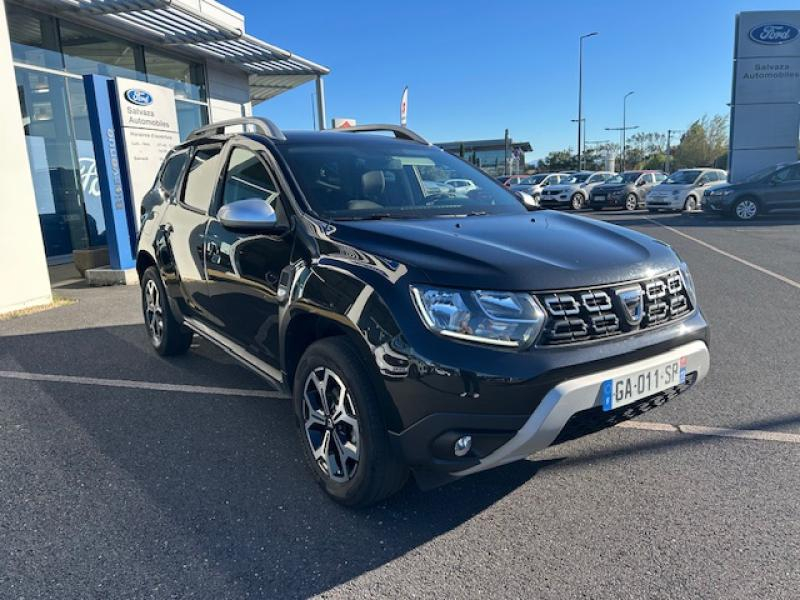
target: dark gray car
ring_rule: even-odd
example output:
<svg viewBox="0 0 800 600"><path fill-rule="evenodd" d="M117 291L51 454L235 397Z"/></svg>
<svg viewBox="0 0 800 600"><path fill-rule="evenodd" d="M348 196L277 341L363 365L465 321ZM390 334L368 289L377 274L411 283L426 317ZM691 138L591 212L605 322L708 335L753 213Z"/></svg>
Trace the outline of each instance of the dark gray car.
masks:
<svg viewBox="0 0 800 600"><path fill-rule="evenodd" d="M792 163L783 163L769 167L755 173L742 182L714 187L705 191L702 203L703 210L707 212L729 214L740 220L751 220L764 213L800 209L800 161Z"/></svg>
<svg viewBox="0 0 800 600"><path fill-rule="evenodd" d="M607 207L619 207L634 210L644 206L646 195L653 187L666 179L664 172L648 170L624 171L623 173L609 179L604 183L595 187L590 193L589 206L594 210L600 210Z"/></svg>

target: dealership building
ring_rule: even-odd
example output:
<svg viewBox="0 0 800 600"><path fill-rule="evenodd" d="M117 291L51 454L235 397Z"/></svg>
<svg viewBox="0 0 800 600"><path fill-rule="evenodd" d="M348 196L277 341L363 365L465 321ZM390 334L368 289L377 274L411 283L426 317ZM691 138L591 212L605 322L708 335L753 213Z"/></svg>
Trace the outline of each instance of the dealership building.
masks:
<svg viewBox="0 0 800 600"><path fill-rule="evenodd" d="M244 16L213 0L0 0L0 91L5 99L2 117L3 149L0 165L4 191L0 206L0 249L4 257L0 271L0 313L51 301L48 265L72 261L76 253L101 250L108 244L108 208L104 208L98 174L98 141L90 126L94 97L87 98L87 76L103 76L113 82L132 81L145 90L166 90L174 119L172 139L183 139L193 129L209 122L250 115L253 106L305 83L316 82L318 123L325 123L323 77L329 69L245 33Z"/></svg>

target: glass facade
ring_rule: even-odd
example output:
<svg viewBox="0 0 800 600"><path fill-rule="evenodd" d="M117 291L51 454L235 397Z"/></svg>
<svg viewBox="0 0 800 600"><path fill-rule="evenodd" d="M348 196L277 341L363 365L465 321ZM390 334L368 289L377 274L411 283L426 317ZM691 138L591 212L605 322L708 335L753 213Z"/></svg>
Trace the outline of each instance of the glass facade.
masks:
<svg viewBox="0 0 800 600"><path fill-rule="evenodd" d="M27 147L47 257L53 262L70 258L73 250L106 244L105 228L83 84L81 76L87 74L127 77L168 87L174 90L180 135L183 139L191 130L208 122L204 68L200 65L47 15L8 3L6 7L19 96Z"/></svg>

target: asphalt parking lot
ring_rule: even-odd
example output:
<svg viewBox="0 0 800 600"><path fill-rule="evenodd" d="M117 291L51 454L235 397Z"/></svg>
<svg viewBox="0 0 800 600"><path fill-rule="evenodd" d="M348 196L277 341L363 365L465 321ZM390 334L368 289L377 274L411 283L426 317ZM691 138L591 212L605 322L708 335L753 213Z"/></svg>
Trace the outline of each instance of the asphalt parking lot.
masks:
<svg viewBox="0 0 800 600"><path fill-rule="evenodd" d="M137 288L89 289L69 284L58 291L78 303L0 323L0 598L196 598L322 597L731 598L797 598L800 578L800 218L768 218L746 225L704 216L608 212L597 217L639 230L671 244L691 266L704 311L712 326L712 368L708 378L688 394L638 419L634 427L617 427L427 493L408 485L398 496L369 510L351 511L332 504L314 484L300 459L288 402L266 389L262 381L201 340L187 356L165 360L151 352L140 317Z"/></svg>

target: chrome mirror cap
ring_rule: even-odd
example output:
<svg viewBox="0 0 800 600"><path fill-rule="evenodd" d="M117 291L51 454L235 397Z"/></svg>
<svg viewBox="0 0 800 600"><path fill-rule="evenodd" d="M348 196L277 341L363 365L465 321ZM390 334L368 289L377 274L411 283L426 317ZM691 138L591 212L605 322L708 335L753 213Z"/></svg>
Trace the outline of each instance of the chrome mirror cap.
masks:
<svg viewBox="0 0 800 600"><path fill-rule="evenodd" d="M261 198L250 198L231 203L220 208L217 214L219 221L225 228L237 230L260 231L274 230L278 225L277 215L271 205Z"/></svg>

